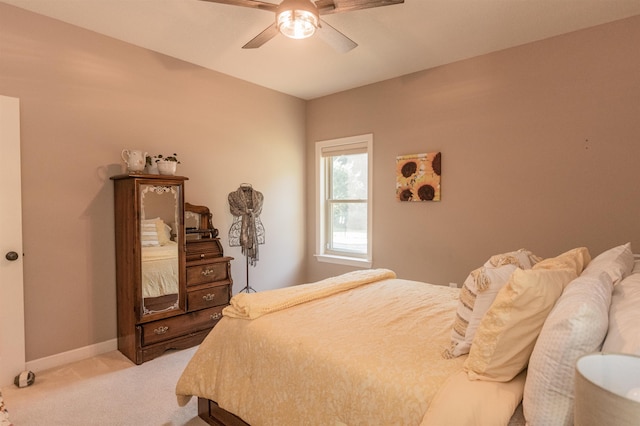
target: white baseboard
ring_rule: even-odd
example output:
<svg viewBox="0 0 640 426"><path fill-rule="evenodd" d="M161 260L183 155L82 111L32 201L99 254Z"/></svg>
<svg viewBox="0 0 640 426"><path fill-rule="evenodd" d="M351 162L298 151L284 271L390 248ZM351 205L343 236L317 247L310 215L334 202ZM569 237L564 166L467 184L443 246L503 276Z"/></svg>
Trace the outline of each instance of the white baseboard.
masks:
<svg viewBox="0 0 640 426"><path fill-rule="evenodd" d="M26 363L26 369L29 371L38 372L63 365L88 358L108 352L117 350L117 339L114 339L69 351L30 361Z"/></svg>

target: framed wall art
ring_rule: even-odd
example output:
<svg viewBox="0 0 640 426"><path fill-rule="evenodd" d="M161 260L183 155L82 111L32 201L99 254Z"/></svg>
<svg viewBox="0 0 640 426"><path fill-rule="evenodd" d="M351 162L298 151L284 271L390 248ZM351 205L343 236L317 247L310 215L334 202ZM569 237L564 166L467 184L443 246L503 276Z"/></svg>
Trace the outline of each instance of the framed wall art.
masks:
<svg viewBox="0 0 640 426"><path fill-rule="evenodd" d="M400 201L441 201L441 152L426 153L398 156L396 159L396 173L397 177L396 188L396 198Z"/></svg>

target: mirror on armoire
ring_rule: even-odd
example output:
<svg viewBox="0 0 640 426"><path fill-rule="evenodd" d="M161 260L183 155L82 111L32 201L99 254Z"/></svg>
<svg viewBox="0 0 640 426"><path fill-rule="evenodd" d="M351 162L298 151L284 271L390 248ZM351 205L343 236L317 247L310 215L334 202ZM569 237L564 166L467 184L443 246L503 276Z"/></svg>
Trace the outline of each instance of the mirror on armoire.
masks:
<svg viewBox="0 0 640 426"><path fill-rule="evenodd" d="M204 206L191 204L187 202L185 205L185 209L184 216L186 237L187 241L198 240L204 238L215 238L218 234L218 230L212 225L212 215L208 207Z"/></svg>
<svg viewBox="0 0 640 426"><path fill-rule="evenodd" d="M176 185L163 185L143 184L139 186L140 206L140 231L141 263L142 315L147 315L179 309L180 270L179 259L179 249L181 242L179 202L182 198L180 192L181 187Z"/></svg>

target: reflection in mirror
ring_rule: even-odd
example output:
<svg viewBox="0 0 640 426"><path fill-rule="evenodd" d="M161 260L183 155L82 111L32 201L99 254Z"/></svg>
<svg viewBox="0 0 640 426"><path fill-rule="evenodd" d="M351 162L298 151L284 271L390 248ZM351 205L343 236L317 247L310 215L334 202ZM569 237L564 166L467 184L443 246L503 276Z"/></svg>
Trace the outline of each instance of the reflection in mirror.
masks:
<svg viewBox="0 0 640 426"><path fill-rule="evenodd" d="M140 207L141 269L143 304L142 309L143 315L177 309L179 305L179 262L178 258L179 236L179 219L178 200L180 199L179 186L169 185L140 185Z"/></svg>
<svg viewBox="0 0 640 426"><path fill-rule="evenodd" d="M201 225L201 215L195 212L191 211L185 209L185 228L187 232L194 230L200 229Z"/></svg>
<svg viewBox="0 0 640 426"><path fill-rule="evenodd" d="M185 220L186 240L195 240L205 238L214 238L218 236L218 231L212 224L212 215L208 207L199 205L194 205L189 203L185 203L185 210L184 214Z"/></svg>

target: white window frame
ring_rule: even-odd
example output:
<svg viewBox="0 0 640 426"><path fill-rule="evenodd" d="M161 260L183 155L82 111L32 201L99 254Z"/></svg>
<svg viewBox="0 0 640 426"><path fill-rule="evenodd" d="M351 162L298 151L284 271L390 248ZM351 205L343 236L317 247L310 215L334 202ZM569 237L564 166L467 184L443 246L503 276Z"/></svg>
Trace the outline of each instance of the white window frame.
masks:
<svg viewBox="0 0 640 426"><path fill-rule="evenodd" d="M350 266L370 268L373 262L372 257L373 238L372 234L373 222L373 133L330 140L318 141L315 146L316 184L316 252L315 256L318 261ZM362 256L352 256L327 252L327 240L326 233L327 227L326 178L323 156L323 150L348 150L355 147L362 149L363 144L366 148L368 177L367 175L367 247L366 254Z"/></svg>

